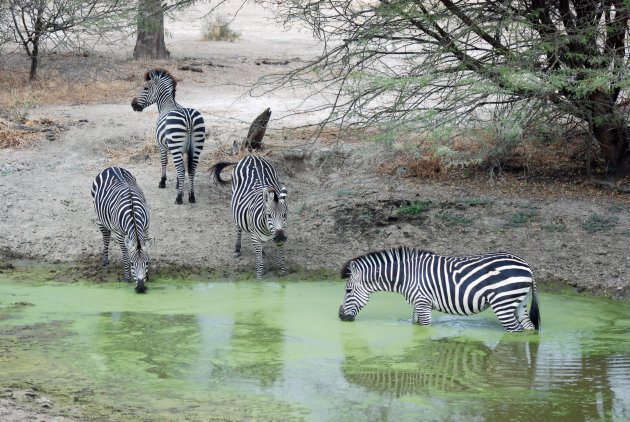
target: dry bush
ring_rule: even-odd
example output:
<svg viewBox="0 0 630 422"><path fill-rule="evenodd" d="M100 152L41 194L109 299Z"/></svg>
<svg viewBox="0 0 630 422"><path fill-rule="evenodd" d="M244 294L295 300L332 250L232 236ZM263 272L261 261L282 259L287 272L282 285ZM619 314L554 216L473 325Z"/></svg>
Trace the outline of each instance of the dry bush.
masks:
<svg viewBox="0 0 630 422"><path fill-rule="evenodd" d="M12 148L16 149L30 146L47 138L54 137L61 131L61 128L53 122L47 119L29 120L23 120L23 124L17 124L5 119L0 118L0 149L7 148Z"/></svg>
<svg viewBox="0 0 630 422"><path fill-rule="evenodd" d="M440 158L435 156L423 157L418 157L405 151L401 151L395 155L393 160L382 164L378 167L379 172L400 177L409 178L421 177L422 178L437 178L447 173L447 167L441 162Z"/></svg>
<svg viewBox="0 0 630 422"><path fill-rule="evenodd" d="M134 95L141 85L139 81L143 71L138 63L117 63L115 71L107 72L99 69L99 61L94 61L77 66L75 57L59 55L54 61L41 68L39 78L34 81L28 81L28 67L19 65L10 59L0 67L0 108L7 110L17 119L26 117L29 110L39 105L46 105L107 102L130 98Z"/></svg>
<svg viewBox="0 0 630 422"><path fill-rule="evenodd" d="M231 20L224 16L220 15L205 21L203 28L202 39L205 41L234 41L240 38L240 33L229 27Z"/></svg>
<svg viewBox="0 0 630 422"><path fill-rule="evenodd" d="M111 162L116 163L127 163L136 160L142 160L146 158L151 158L159 156L159 149L157 141L154 136L145 136L147 137L140 138L132 137L129 142L129 146L122 149L107 147L104 148L107 154L107 159Z"/></svg>

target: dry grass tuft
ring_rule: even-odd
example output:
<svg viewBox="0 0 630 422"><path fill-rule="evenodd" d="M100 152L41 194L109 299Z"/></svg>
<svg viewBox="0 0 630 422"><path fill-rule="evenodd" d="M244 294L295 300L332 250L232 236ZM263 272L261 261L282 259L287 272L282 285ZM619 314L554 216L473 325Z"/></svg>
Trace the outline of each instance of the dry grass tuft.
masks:
<svg viewBox="0 0 630 422"><path fill-rule="evenodd" d="M129 142L129 146L122 149L111 148L106 146L105 150L107 154L107 159L114 164L142 161L149 159L154 158L159 156L159 149L157 141L154 136L147 136L143 138L131 138Z"/></svg>
<svg viewBox="0 0 630 422"><path fill-rule="evenodd" d="M61 131L60 127L53 122L47 119L29 120L23 120L23 124L19 124L0 118L0 148L11 148L15 149L24 148L32 145L44 140L54 138Z"/></svg>

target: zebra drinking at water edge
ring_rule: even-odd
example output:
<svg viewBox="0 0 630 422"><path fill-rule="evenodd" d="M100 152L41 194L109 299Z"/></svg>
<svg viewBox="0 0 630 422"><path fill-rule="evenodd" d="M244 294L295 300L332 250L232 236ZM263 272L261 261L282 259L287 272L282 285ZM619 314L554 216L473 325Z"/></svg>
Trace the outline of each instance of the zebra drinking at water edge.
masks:
<svg viewBox="0 0 630 422"><path fill-rule="evenodd" d="M263 266L263 256L262 243L273 239L276 245L278 263L282 273L286 275L286 267L283 246L286 239L284 232L286 224L287 207L286 203L287 189L279 183L275 169L269 161L255 155L251 155L238 162L220 162L213 166L215 178L219 183L226 184L230 181L222 179L220 174L223 169L232 165L236 165L232 173L232 195L231 204L232 214L237 227L237 237L234 255L235 259L240 257L242 231L250 233L256 256L257 280L261 281Z"/></svg>
<svg viewBox="0 0 630 422"><path fill-rule="evenodd" d="M472 315L491 307L506 331L517 331L539 329L540 321L536 284L529 266L523 259L508 253L499 253L462 257L441 256L430 252L401 247L367 254L348 261L341 270L341 278L348 278L345 295L339 310L339 318L345 321L352 321L361 309L367 304L370 294L375 291L390 291L401 293L413 307L413 322L431 326L431 309L455 315ZM531 319L525 308L531 291L532 296Z"/></svg>
<svg viewBox="0 0 630 422"><path fill-rule="evenodd" d="M132 101L131 105L134 110L139 112L156 102L159 112L156 129L156 137L159 147L161 159L162 173L159 188L165 188L167 158L167 151L171 152L177 172L177 191L176 204L182 204L183 186L185 174L183 159L186 153L190 184L189 203L195 203L194 186L194 177L200 154L204 146L205 134L205 129L203 117L197 110L183 107L175 101L176 82L173 76L167 71L163 69L150 69L145 74L144 78L146 82L141 92Z"/></svg>
<svg viewBox="0 0 630 422"><path fill-rule="evenodd" d="M136 282L135 290L139 293L145 293L149 259L147 248L151 242L148 237L149 225L149 211L142 190L139 188L133 175L126 170L118 167L109 167L98 174L93 183L91 193L98 220L98 225L103 237L104 246L103 259L103 266L109 265L108 253L112 231L116 236L122 252L125 275L125 281L130 282L132 277Z"/></svg>

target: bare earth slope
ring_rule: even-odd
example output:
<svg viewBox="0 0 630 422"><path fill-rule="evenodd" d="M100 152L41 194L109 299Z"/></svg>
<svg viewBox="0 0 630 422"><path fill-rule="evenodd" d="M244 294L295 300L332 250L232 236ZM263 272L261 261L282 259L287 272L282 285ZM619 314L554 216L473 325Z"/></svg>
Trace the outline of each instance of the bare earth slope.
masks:
<svg viewBox="0 0 630 422"><path fill-rule="evenodd" d="M214 184L208 169L217 159L231 159L220 152L245 135L252 119L268 106L273 112L265 140L267 147L263 153L273 161L288 191L290 208L287 249L288 264L291 271L316 270L337 271L345 260L370 250L405 245L456 255L508 250L529 260L539 281L559 280L586 290L618 297L630 295L630 211L626 198L607 194L581 194L570 186L524 186L514 194L507 181L451 182L396 178L376 171L379 165L388 161L391 154L370 143L316 143L302 149L303 141L287 128L306 123L315 117L285 118L307 94L287 90L256 98L243 96L246 87L265 73L284 70L282 64L261 64L295 62L318 51L308 32L294 30L288 34L270 23L267 15L254 5L246 7L234 24L243 36L238 42L201 43L199 21L180 20L170 23L172 62L156 63L171 69L179 79L177 98L182 105L198 108L206 119L208 136L196 182L197 204L175 205L174 167L169 161L167 189L157 189L160 172L158 155L140 152L152 134L158 113L155 105L141 113L131 111L131 96L113 104L94 104L43 106L32 111L30 118L47 118L65 125L67 129L58 139L21 150L0 150L2 204L0 208L0 250L4 258L31 258L63 263L79 263L98 274L102 243L91 201L90 188L95 175L106 166L118 164L134 173L144 191L151 209L151 235L157 239L151 254L155 267L216 270L225 273L254 271L254 255L246 237L241 260L232 259L235 232L229 209L230 190ZM590 233L582 225L594 214L615 222L611 228ZM431 209L416 216L398 213L400 208L413 201L427 201ZM113 245L109 277L120 271L120 250ZM182 63L196 63L204 72L177 70ZM268 260L273 263L274 251L269 247ZM565 231L552 230L564 224Z"/></svg>

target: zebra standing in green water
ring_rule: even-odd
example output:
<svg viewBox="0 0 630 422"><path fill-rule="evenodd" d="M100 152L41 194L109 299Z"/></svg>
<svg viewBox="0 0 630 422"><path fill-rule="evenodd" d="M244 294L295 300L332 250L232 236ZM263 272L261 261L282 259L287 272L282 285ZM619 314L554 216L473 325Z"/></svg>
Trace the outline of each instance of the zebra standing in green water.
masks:
<svg viewBox="0 0 630 422"><path fill-rule="evenodd" d="M463 257L442 256L429 252L402 247L367 254L348 261L341 270L341 278L348 278L345 295L339 310L339 318L345 321L352 321L361 309L367 304L370 294L375 291L392 291L402 294L413 307L413 322L431 326L431 309L455 315L472 315L491 307L506 331L517 331L539 329L540 321L536 284L529 266L523 259L508 253L495 253ZM530 293L532 294L531 319L527 312L526 307Z"/></svg>
<svg viewBox="0 0 630 422"><path fill-rule="evenodd" d="M150 243L149 238L149 211L142 191L137 184L135 177L127 170L117 167L109 167L99 173L93 183L91 193L98 220L98 225L103 237L104 246L103 259L103 266L109 265L109 246L112 232L114 233L121 248L125 273L124 278L126 282L131 282L132 277L136 284L135 289L137 293L145 293L148 270L149 256L147 249Z"/></svg>

